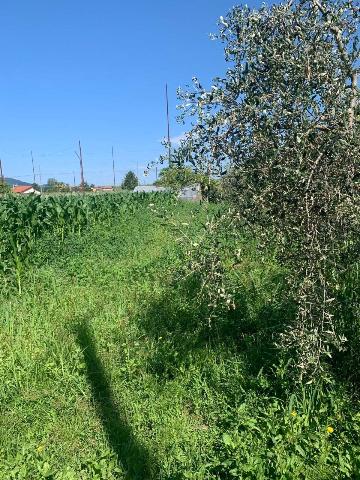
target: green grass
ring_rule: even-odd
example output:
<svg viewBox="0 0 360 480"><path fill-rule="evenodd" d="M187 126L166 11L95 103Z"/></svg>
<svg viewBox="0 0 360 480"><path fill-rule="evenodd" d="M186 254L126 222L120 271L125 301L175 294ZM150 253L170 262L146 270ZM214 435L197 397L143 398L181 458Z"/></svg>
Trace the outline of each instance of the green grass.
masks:
<svg viewBox="0 0 360 480"><path fill-rule="evenodd" d="M152 479L156 480L197 479L309 479L360 478L359 415L355 401L340 383L332 382L293 388L285 378L288 368L277 355L268 330L260 328L274 324L291 311L277 299L282 270L270 259L258 259L248 244L246 258L236 274L239 309L209 328L206 319L206 308L197 301L195 282L177 275L184 259L169 220L191 223L190 233L195 237L206 214L205 208L195 204L180 204L164 219L148 210L125 213L110 225L94 225L81 235L71 235L62 245L57 238L45 237L39 242L23 282L23 294L4 292L0 306L0 479L102 479Z"/></svg>

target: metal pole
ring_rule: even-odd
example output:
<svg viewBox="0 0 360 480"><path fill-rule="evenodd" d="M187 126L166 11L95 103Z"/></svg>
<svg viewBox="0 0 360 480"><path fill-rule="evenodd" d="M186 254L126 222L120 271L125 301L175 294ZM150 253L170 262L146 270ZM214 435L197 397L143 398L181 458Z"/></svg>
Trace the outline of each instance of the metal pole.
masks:
<svg viewBox="0 0 360 480"><path fill-rule="evenodd" d="M114 149L112 146L112 159L113 175L113 185L115 189L116 185L115 168L114 153Z"/></svg>
<svg viewBox="0 0 360 480"><path fill-rule="evenodd" d="M170 130L169 110L168 91L168 86L166 82L166 89L165 87L166 93L166 103L167 123L167 130L168 150L168 158L169 168L171 165L171 149Z"/></svg>
<svg viewBox="0 0 360 480"><path fill-rule="evenodd" d="M5 184L5 180L4 178L2 165L2 161L0 158L0 180L2 184Z"/></svg>
<svg viewBox="0 0 360 480"><path fill-rule="evenodd" d="M31 153L32 166L33 176L33 184L36 184L36 178L34 164L33 154L31 150L30 154Z"/></svg>
<svg viewBox="0 0 360 480"><path fill-rule="evenodd" d="M85 188L84 187L85 182L84 180L83 163L82 150L80 140L79 141L79 150L80 166L81 184L81 189Z"/></svg>

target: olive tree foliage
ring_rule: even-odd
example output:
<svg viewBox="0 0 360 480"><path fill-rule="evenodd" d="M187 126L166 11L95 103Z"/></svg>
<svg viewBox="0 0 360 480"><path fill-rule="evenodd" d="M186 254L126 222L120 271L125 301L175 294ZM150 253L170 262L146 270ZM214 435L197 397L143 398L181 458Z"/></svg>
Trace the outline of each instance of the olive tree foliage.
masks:
<svg viewBox="0 0 360 480"><path fill-rule="evenodd" d="M199 183L200 179L198 175L189 167L185 167L181 166L174 166L163 168L160 172L159 179L155 183L156 185L171 188L174 192L179 192L182 188L194 185L194 184Z"/></svg>
<svg viewBox="0 0 360 480"><path fill-rule="evenodd" d="M219 32L215 37L223 42L228 69L224 78L214 78L211 88L207 89L194 77L192 87L178 92L182 111L180 117L195 116L193 127L179 147L177 155L200 171L226 176L231 200L242 223L253 226L263 238L275 238L280 259L289 269L289 290L297 304L297 314L292 323L285 328L278 341L280 346L293 352L301 375L312 375L323 367L323 357L330 356L333 348L342 349L347 345L336 315L337 307L336 297L337 279L355 260L358 243L360 210L359 203L359 118L358 95L359 47L358 31L359 7L354 1L333 0L293 1L253 11L247 7L234 7L225 18L220 17Z"/></svg>

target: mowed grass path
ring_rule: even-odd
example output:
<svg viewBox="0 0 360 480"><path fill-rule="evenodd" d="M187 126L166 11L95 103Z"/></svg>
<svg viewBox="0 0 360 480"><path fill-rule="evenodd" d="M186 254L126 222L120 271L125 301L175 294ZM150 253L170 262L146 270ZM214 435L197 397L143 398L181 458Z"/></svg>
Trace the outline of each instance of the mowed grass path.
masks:
<svg viewBox="0 0 360 480"><path fill-rule="evenodd" d="M190 223L189 233L194 236L207 213L205 207L192 204L180 204L163 219L149 209L122 216L108 224L94 226L79 236L68 237L62 246L56 239L42 239L23 282L23 295L10 294L0 299L0 479L52 480L119 479L138 480L216 479L245 478L250 479L351 478L359 453L353 410L342 391L303 390L299 396L288 393L280 375L271 376L272 349L267 327L272 322L278 324L286 309L278 303L279 269L270 261L245 252L244 263L240 267L238 315L208 329L202 306L194 298L196 287L175 274L184 261L171 222ZM266 325L264 336L254 335L258 325ZM328 424L335 428L332 437L326 430Z"/></svg>
<svg viewBox="0 0 360 480"><path fill-rule="evenodd" d="M151 340L139 331L136 320L149 297L155 301L168 270L176 259L173 236L151 212L139 212L134 216L129 216L107 226L96 226L81 237L68 238L62 248L50 240L42 242L38 254L39 267L29 269L22 296L13 295L1 301L0 310L1 325L0 332L1 415L0 422L0 478L124 478L124 471L131 478L150 478L157 470L156 458L151 457L157 448L168 449L167 455L172 456L174 429L186 440L192 426L181 400L172 390L172 385L162 385L144 367L151 352ZM151 438L152 451L146 448Z"/></svg>

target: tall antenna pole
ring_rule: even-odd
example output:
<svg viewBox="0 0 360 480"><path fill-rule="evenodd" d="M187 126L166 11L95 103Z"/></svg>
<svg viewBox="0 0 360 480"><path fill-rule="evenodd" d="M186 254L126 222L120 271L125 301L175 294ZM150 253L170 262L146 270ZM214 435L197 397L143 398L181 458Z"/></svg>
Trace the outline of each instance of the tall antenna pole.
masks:
<svg viewBox="0 0 360 480"><path fill-rule="evenodd" d="M5 178L4 178L2 165L2 161L0 158L0 183L5 184Z"/></svg>
<svg viewBox="0 0 360 480"><path fill-rule="evenodd" d="M80 164L81 182L81 187L84 188L85 181L84 180L83 162L82 151L80 140L79 141L79 146L80 160Z"/></svg>
<svg viewBox="0 0 360 480"><path fill-rule="evenodd" d="M113 176L113 183L114 189L116 185L115 168L114 153L114 149L112 146L112 160Z"/></svg>
<svg viewBox="0 0 360 480"><path fill-rule="evenodd" d="M83 163L82 152L80 140L79 141L79 153L75 151L75 153L77 156L80 162L80 189L83 190L85 182L84 180Z"/></svg>
<svg viewBox="0 0 360 480"><path fill-rule="evenodd" d="M33 177L33 182L35 185L36 181L36 178L34 164L34 160L32 151L30 152L31 154L32 165Z"/></svg>
<svg viewBox="0 0 360 480"><path fill-rule="evenodd" d="M168 158L169 168L171 165L171 149L170 130L169 110L168 91L168 86L166 82L165 92L166 90L166 103L167 123L167 131L168 151Z"/></svg>

